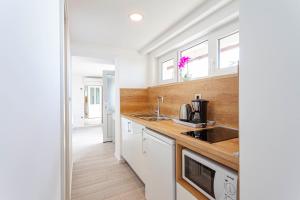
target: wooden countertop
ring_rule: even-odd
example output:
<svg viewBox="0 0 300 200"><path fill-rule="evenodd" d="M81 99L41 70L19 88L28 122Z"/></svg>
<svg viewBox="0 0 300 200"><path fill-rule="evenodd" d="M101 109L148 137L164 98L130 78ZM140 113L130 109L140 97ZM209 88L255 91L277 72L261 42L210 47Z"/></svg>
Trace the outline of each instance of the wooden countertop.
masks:
<svg viewBox="0 0 300 200"><path fill-rule="evenodd" d="M176 140L176 143L181 145L196 152L205 156L237 171L239 170L239 159L236 153L239 152L239 138L224 141L211 144L206 142L189 137L180 133L195 130L199 130L202 128L193 128L178 124L177 124L171 120L153 121L149 121L143 120L133 116L133 114L123 114L121 115L148 128L163 134Z"/></svg>

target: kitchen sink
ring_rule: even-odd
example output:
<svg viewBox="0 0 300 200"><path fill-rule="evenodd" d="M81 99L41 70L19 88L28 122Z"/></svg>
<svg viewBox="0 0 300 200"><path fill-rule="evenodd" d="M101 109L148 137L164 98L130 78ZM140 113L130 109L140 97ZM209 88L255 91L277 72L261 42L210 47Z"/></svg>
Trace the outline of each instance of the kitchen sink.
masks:
<svg viewBox="0 0 300 200"><path fill-rule="evenodd" d="M158 117L157 115L153 114L135 114L131 116L136 117L140 119L142 119L148 121L158 121L165 120L169 120L171 119L165 116L160 116Z"/></svg>
<svg viewBox="0 0 300 200"><path fill-rule="evenodd" d="M138 117L141 119L149 121L157 121L164 120L168 120L171 118L161 116L159 117L155 116L157 117Z"/></svg>

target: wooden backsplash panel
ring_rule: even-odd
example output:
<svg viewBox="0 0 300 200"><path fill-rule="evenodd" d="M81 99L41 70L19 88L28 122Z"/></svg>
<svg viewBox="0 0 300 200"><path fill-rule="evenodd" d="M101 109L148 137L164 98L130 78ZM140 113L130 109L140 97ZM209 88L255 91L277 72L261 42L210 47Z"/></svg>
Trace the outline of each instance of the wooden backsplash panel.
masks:
<svg viewBox="0 0 300 200"><path fill-rule="evenodd" d="M120 90L120 109L121 113L128 113L145 112L149 112L148 90L149 89L131 89L123 88L121 89Z"/></svg>
<svg viewBox="0 0 300 200"><path fill-rule="evenodd" d="M157 96L164 96L164 103L161 104L161 113L166 115L178 117L180 105L184 103L191 103L191 100L194 99L194 94L200 93L204 99L209 100L208 109L208 119L217 121L217 123L226 125L232 127L238 128L238 86L238 75L230 75L226 76L210 78L167 85L152 87L150 87L148 91L150 107L150 110L155 110L156 108Z"/></svg>

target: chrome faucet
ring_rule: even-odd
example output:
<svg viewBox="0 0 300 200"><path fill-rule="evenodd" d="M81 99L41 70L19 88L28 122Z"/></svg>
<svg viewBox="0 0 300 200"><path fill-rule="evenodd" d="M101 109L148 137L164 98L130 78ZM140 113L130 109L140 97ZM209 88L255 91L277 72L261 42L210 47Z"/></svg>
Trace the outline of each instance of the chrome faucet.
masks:
<svg viewBox="0 0 300 200"><path fill-rule="evenodd" d="M157 112L157 118L161 117L160 116L160 103L163 103L164 101L164 97L162 96L158 96L157 99L157 109L156 114Z"/></svg>

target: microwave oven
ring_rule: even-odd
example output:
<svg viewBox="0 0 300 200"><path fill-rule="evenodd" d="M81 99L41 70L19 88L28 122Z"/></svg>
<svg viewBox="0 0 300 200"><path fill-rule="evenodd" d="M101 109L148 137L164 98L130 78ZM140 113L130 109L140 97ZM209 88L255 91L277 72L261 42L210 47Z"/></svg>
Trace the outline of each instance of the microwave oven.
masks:
<svg viewBox="0 0 300 200"><path fill-rule="evenodd" d="M220 164L205 157L188 150L184 149L182 151L182 178L186 181L196 189L206 196L209 200L237 200L237 194L238 176L236 172Z"/></svg>

